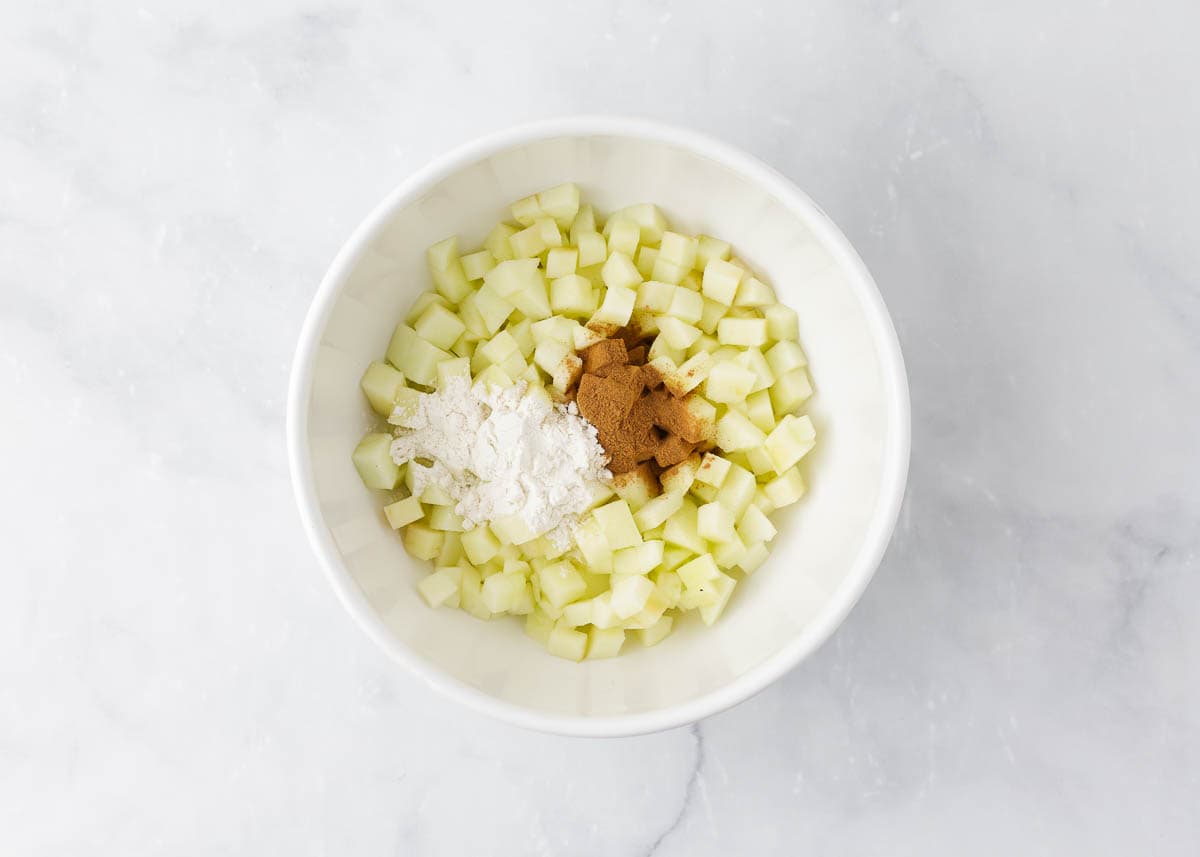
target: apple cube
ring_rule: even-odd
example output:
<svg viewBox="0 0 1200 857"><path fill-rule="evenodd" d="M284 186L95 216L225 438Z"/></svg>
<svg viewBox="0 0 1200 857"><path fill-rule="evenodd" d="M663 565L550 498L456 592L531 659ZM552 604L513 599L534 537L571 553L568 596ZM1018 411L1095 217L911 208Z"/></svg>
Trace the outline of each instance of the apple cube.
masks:
<svg viewBox="0 0 1200 857"><path fill-rule="evenodd" d="M635 308L657 314L667 313L677 286L653 280L649 280L640 284L637 289L637 298L635 302Z"/></svg>
<svg viewBox="0 0 1200 857"><path fill-rule="evenodd" d="M672 290L670 303L664 311L669 315L689 324L695 324L700 321L703 313L704 299L700 293L684 288L676 287Z"/></svg>
<svg viewBox="0 0 1200 857"><path fill-rule="evenodd" d="M575 535L577 548L588 568L593 573L604 574L611 573L613 567L614 553L600 527L599 523L593 518L588 518L576 530Z"/></svg>
<svg viewBox="0 0 1200 857"><path fill-rule="evenodd" d="M647 352L647 357L650 362L663 358L669 360L671 364L676 365L683 362L685 358L685 353L683 349L677 348L671 345L667 338L659 336L655 338Z"/></svg>
<svg viewBox="0 0 1200 857"><path fill-rule="evenodd" d="M401 469L392 459L390 449L393 437L386 433L368 433L358 444L352 454L352 461L363 483L369 488L380 490L391 490L395 488L400 479Z"/></svg>
<svg viewBox="0 0 1200 857"><path fill-rule="evenodd" d="M647 531L660 527L683 505L683 492L665 492L649 500L639 509L634 514L635 522L644 535Z"/></svg>
<svg viewBox="0 0 1200 857"><path fill-rule="evenodd" d="M538 534L533 532L522 515L515 513L497 518L490 522L490 527L502 545L522 545L536 538Z"/></svg>
<svg viewBox="0 0 1200 857"><path fill-rule="evenodd" d="M660 252L656 257L651 272L652 279L672 284L679 284L687 273L688 269L678 264L665 259Z"/></svg>
<svg viewBox="0 0 1200 857"><path fill-rule="evenodd" d="M742 280L735 297L734 305L740 307L765 307L776 303L776 297L772 288L752 275L747 275Z"/></svg>
<svg viewBox="0 0 1200 857"><path fill-rule="evenodd" d="M705 553L678 567L675 572L686 587L690 589L696 589L705 582L716 578L720 573L713 557L709 553Z"/></svg>
<svg viewBox="0 0 1200 857"><path fill-rule="evenodd" d="M703 306L700 320L696 324L704 333L710 335L715 334L720 320L729 312L727 307L715 301L703 297Z"/></svg>
<svg viewBox="0 0 1200 857"><path fill-rule="evenodd" d="M700 617L706 625L711 626L719 617L724 610L735 587L737 582L734 578L722 574L716 579L706 584L715 591L716 597L712 602L699 608Z"/></svg>
<svg viewBox="0 0 1200 857"><path fill-rule="evenodd" d="M573 183L565 183L540 192L537 196L537 203L542 212L553 219L560 228L567 229L572 225L580 208L580 191L577 185Z"/></svg>
<svg viewBox="0 0 1200 857"><path fill-rule="evenodd" d="M803 497L806 489L803 479L798 467L793 466L765 484L762 489L765 494L776 508L781 508L794 503Z"/></svg>
<svg viewBox="0 0 1200 857"><path fill-rule="evenodd" d="M394 529L399 529L411 523L421 520L424 516L424 511L418 498L414 496L411 496L385 506L383 510L390 526Z"/></svg>
<svg viewBox="0 0 1200 857"><path fill-rule="evenodd" d="M700 467L701 459L700 454L694 453L687 458L664 471L659 477L664 491L681 495L685 494L690 488Z"/></svg>
<svg viewBox="0 0 1200 857"><path fill-rule="evenodd" d="M580 206L577 213L570 226L569 237L572 244L578 245L581 236L597 233L596 217L593 207L585 204Z"/></svg>
<svg viewBox="0 0 1200 857"><path fill-rule="evenodd" d="M549 637L555 626L555 620L539 609L534 609L527 615L524 627L524 631L526 635L544 645L548 643Z"/></svg>
<svg viewBox="0 0 1200 857"><path fill-rule="evenodd" d="M605 239L601 234L592 232L580 235L576 241L578 252L578 268L586 268L603 263L609 255Z"/></svg>
<svg viewBox="0 0 1200 857"><path fill-rule="evenodd" d="M600 306L589 320L589 324L605 324L620 327L626 325L632 316L637 292L629 288L609 287Z"/></svg>
<svg viewBox="0 0 1200 857"><path fill-rule="evenodd" d="M635 255L641 238L639 226L631 221L619 218L614 218L609 221L605 232L610 253L619 252L632 259Z"/></svg>
<svg viewBox="0 0 1200 857"><path fill-rule="evenodd" d="M734 534L734 519L728 508L717 502L713 502L699 506L697 514L697 528L700 536L708 541L720 543L732 541Z"/></svg>
<svg viewBox="0 0 1200 857"><path fill-rule="evenodd" d="M627 289L643 282L641 276L636 267L627 255L618 251L613 251L601 269L601 277L605 286L611 289Z"/></svg>
<svg viewBox="0 0 1200 857"><path fill-rule="evenodd" d="M748 467L756 477L763 477L774 472L773 462L765 447L759 446L740 453L745 459L744 465Z"/></svg>
<svg viewBox="0 0 1200 857"><path fill-rule="evenodd" d="M605 234L608 234L614 222L622 219L632 221L639 226L641 233L641 241L645 244L658 244L661 240L662 236L668 225L665 217L655 205L648 203L640 203L625 207L612 215L605 227Z"/></svg>
<svg viewBox="0 0 1200 857"><path fill-rule="evenodd" d="M717 411L715 406L705 398L693 393L684 400L685 406L695 423L699 428L702 434L702 440L711 440L715 438L716 415Z"/></svg>
<svg viewBox="0 0 1200 857"><path fill-rule="evenodd" d="M796 312L784 304L777 303L763 308L762 312L767 322L768 336L773 341L798 341L798 318Z"/></svg>
<svg viewBox="0 0 1200 857"><path fill-rule="evenodd" d="M573 564L567 560L562 560L546 566L536 572L538 581L543 598L555 607L561 609L567 604L581 597L587 589L587 584Z"/></svg>
<svg viewBox="0 0 1200 857"><path fill-rule="evenodd" d="M619 550L614 553L612 574L647 574L652 570L662 561L664 549L664 542L659 540L651 540L635 546Z"/></svg>
<svg viewBox="0 0 1200 857"><path fill-rule="evenodd" d="M674 372L664 373L664 381L669 392L676 396L683 396L694 389L707 379L713 365L713 360L707 353L701 352L690 357L677 367Z"/></svg>
<svg viewBox="0 0 1200 857"><path fill-rule="evenodd" d="M625 640L625 631L618 627L603 629L594 627L588 630L588 642L586 658L591 659L599 659L615 657L619 652Z"/></svg>
<svg viewBox="0 0 1200 857"><path fill-rule="evenodd" d="M585 278L573 273L553 280L550 285L550 303L552 311L559 315L580 318L585 318L591 315L596 308L596 297L592 284Z"/></svg>
<svg viewBox="0 0 1200 857"><path fill-rule="evenodd" d="M488 527L482 524L473 529L465 532L461 536L461 544L464 552L471 563L476 566L482 566L497 555L500 549L500 543Z"/></svg>
<svg viewBox="0 0 1200 857"><path fill-rule="evenodd" d="M574 248L564 248L553 248L548 252L544 275L549 278L558 278L575 273L578 259L578 250Z"/></svg>
<svg viewBox="0 0 1200 857"><path fill-rule="evenodd" d="M755 348L767 344L767 328L765 319L755 318L737 318L727 317L719 320L717 328L717 339L723 345L728 345L751 348Z"/></svg>
<svg viewBox="0 0 1200 857"><path fill-rule="evenodd" d="M614 575L612 579L611 600L613 613L620 619L628 619L642 610L645 606L655 588L653 581L641 574Z"/></svg>
<svg viewBox="0 0 1200 857"><path fill-rule="evenodd" d="M442 305L434 303L429 306L414 325L414 329L418 336L441 349L449 349L465 331L466 327L460 318Z"/></svg>
<svg viewBox="0 0 1200 857"><path fill-rule="evenodd" d="M757 483L753 474L741 466L731 463L730 469L716 495L716 501L721 503L729 509L735 517L740 517L753 500L757 487Z"/></svg>
<svg viewBox="0 0 1200 857"><path fill-rule="evenodd" d="M373 410L382 416L386 417L392 414L399 392L405 388L405 378L403 373L384 363L372 362L362 376L360 385Z"/></svg>
<svg viewBox="0 0 1200 857"><path fill-rule="evenodd" d="M515 308L513 303L500 295L488 284L486 275L483 286L471 296L472 300L473 310L478 313L483 325L483 336L490 336L497 332L512 313ZM465 319L470 327L470 319Z"/></svg>
<svg viewBox="0 0 1200 857"><path fill-rule="evenodd" d="M600 529L604 534L611 549L615 551L642 543L642 538L628 504L624 500L618 499L596 509L592 513Z"/></svg>
<svg viewBox="0 0 1200 857"><path fill-rule="evenodd" d="M658 249L654 247L642 246L638 250L635 260L635 264L639 272L643 278L648 280L652 278L655 263L658 256Z"/></svg>
<svg viewBox="0 0 1200 857"><path fill-rule="evenodd" d="M665 522L663 538L668 545L673 545L687 549L693 553L700 554L706 553L708 549L704 539L700 537L697 528L697 505L686 497L682 501L679 510Z"/></svg>
<svg viewBox="0 0 1200 857"><path fill-rule="evenodd" d="M769 550L765 544L761 543L748 544L745 551L737 565L745 574L751 574L758 569L767 558L769 554Z"/></svg>
<svg viewBox="0 0 1200 857"><path fill-rule="evenodd" d="M775 467L776 472L782 474L794 465L815 446L816 433L809 416L797 417L789 414L783 418L772 432L766 438L765 445Z"/></svg>
<svg viewBox="0 0 1200 857"><path fill-rule="evenodd" d="M422 523L412 523L405 529L403 539L404 546L408 553L416 558L424 560L431 560L438 556L444 539L444 534Z"/></svg>
<svg viewBox="0 0 1200 857"><path fill-rule="evenodd" d="M431 608L443 606L457 606L459 602L460 586L462 570L457 568L440 568L423 578L417 585L418 592Z"/></svg>
<svg viewBox="0 0 1200 857"><path fill-rule="evenodd" d="M573 355L572 350L566 345L555 339L546 339L537 345L534 354L534 363L548 374L553 375L568 355Z"/></svg>
<svg viewBox="0 0 1200 857"><path fill-rule="evenodd" d="M387 361L404 373L407 379L423 386L433 386L436 380L436 369L438 362L452 358L449 353L421 338L412 327L402 324L397 326L387 349Z"/></svg>
<svg viewBox="0 0 1200 857"><path fill-rule="evenodd" d="M511 237L518 230L506 223L500 223L493 228L484 241L484 247L492 256L495 261L499 262L514 258L510 241Z"/></svg>
<svg viewBox="0 0 1200 857"><path fill-rule="evenodd" d="M699 353L715 354L721 347L714 336L707 334L702 334L687 351L689 357Z"/></svg>
<svg viewBox="0 0 1200 857"><path fill-rule="evenodd" d="M713 544L712 555L717 565L722 568L729 569L736 567L745 555L747 548L738 534L734 531L727 541Z"/></svg>
<svg viewBox="0 0 1200 857"><path fill-rule="evenodd" d="M546 217L546 213L541 208L536 193L511 203L510 210L514 218L520 225L527 226L533 224L536 220Z"/></svg>
<svg viewBox="0 0 1200 857"><path fill-rule="evenodd" d="M482 280L487 271L494 267L497 261L489 250L485 249L463 256L460 261L467 279L472 282Z"/></svg>
<svg viewBox="0 0 1200 857"><path fill-rule="evenodd" d="M731 245L727 242L705 235L698 235L697 240L697 249L694 267L698 271L703 271L711 259L728 260L731 255Z"/></svg>
<svg viewBox="0 0 1200 857"><path fill-rule="evenodd" d="M797 343L790 341L779 341L764 354L767 362L774 375L781 376L794 369L806 366L807 360L803 351Z"/></svg>
<svg viewBox="0 0 1200 857"><path fill-rule="evenodd" d="M667 344L676 349L686 349L701 335L701 331L697 328L668 315L664 315L658 318L659 336L666 338Z"/></svg>
<svg viewBox="0 0 1200 857"><path fill-rule="evenodd" d="M471 290L458 255L457 237L453 236L431 246L427 251L427 263L437 291L453 303L458 304Z"/></svg>
<svg viewBox="0 0 1200 857"><path fill-rule="evenodd" d="M457 515L451 506L436 505L430 510L428 522L433 529L448 533L461 533L466 529L461 517Z"/></svg>
<svg viewBox="0 0 1200 857"><path fill-rule="evenodd" d="M704 454L699 468L696 474L696 481L716 488L722 484L732 465L727 459L710 452Z"/></svg>
<svg viewBox="0 0 1200 857"><path fill-rule="evenodd" d="M812 387L806 370L802 367L791 370L778 378L770 391L773 407L777 413L788 413L794 411L804 403L812 394Z"/></svg>
<svg viewBox="0 0 1200 857"><path fill-rule="evenodd" d="M646 647L652 647L664 639L672 632L674 618L670 615L663 615L656 623L648 628L640 629L634 632L642 645Z"/></svg>
<svg viewBox="0 0 1200 857"><path fill-rule="evenodd" d="M588 635L561 622L556 624L550 632L545 643L547 651L551 654L568 660L581 661L585 654L588 642Z"/></svg>
<svg viewBox="0 0 1200 857"><path fill-rule="evenodd" d="M751 392L756 380L754 373L733 361L721 361L712 366L705 381L705 396L712 401L726 404L743 401Z"/></svg>
<svg viewBox="0 0 1200 857"><path fill-rule="evenodd" d="M744 542L748 544L759 542L770 542L777 534L777 529L769 519L757 506L753 503L746 508L737 524L737 532Z"/></svg>
<svg viewBox="0 0 1200 857"><path fill-rule="evenodd" d="M696 238L669 231L665 231L662 236L659 249L659 257L682 267L688 270L692 269L695 263L698 249L698 242Z"/></svg>
<svg viewBox="0 0 1200 857"><path fill-rule="evenodd" d="M702 282L702 290L704 297L726 307L732 305L740 282L744 273L741 268L726 261L714 258L708 261L703 271Z"/></svg>
<svg viewBox="0 0 1200 857"><path fill-rule="evenodd" d="M450 303L442 295L435 291L425 291L418 295L408 313L405 317L405 323L412 327L429 306L435 303L450 308Z"/></svg>

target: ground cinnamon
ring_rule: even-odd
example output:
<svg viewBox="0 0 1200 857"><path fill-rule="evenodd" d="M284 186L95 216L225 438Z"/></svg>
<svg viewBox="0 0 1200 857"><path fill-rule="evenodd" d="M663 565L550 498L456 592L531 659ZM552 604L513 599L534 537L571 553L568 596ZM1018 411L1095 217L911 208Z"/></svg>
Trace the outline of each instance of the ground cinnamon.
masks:
<svg viewBox="0 0 1200 857"><path fill-rule="evenodd" d="M616 475L642 469L656 473L687 458L706 438L711 427L702 425L687 407L687 395L674 395L663 388L663 377L651 366L645 365L646 349L639 332L624 328L583 351L583 374L575 391L575 400L580 413L596 427L600 442L610 457L609 470Z"/></svg>

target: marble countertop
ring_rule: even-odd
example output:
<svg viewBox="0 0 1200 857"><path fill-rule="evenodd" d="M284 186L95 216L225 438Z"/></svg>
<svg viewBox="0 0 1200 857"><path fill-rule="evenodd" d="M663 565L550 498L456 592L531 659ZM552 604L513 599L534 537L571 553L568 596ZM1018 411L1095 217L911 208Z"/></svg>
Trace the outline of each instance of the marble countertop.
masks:
<svg viewBox="0 0 1200 857"><path fill-rule="evenodd" d="M104 4L11 3L0 15L0 424L4 573L0 591L0 853L15 855L875 855L1200 854L1200 457L1200 171L1194 2L866 2L405 4L305 2ZM839 633L810 660L757 698L689 729L629 740L589 741L530 735L442 701L384 657L337 604L302 535L288 485L282 427L286 377L298 326L323 270L356 222L395 183L446 147L519 120L576 112L616 112L661 118L716 134L766 159L811 192L858 246L892 309L911 373L914 439L910 489L895 540L873 584Z"/></svg>

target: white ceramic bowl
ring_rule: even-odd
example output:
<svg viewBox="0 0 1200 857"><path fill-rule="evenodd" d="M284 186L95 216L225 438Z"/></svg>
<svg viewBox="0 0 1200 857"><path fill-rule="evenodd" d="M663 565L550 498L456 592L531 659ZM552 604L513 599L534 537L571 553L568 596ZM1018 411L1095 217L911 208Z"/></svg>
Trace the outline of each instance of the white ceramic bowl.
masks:
<svg viewBox="0 0 1200 857"><path fill-rule="evenodd" d="M437 159L390 193L352 234L323 279L304 325L293 366L288 412L289 455L298 505L313 546L346 608L381 647L439 691L473 708L523 727L581 736L628 736L683 725L727 708L758 692L813 652L841 622L867 585L890 539L904 491L909 451L909 403L901 353L888 313L871 277L843 235L813 202L783 177L753 157L699 134L636 119L580 118L537 123L490 135ZM350 462L350 450L374 421L357 387L364 366L383 353L394 326L428 282L424 259L427 245L457 232L464 247L477 245L514 199L565 181L576 181L602 212L633 202L654 201L679 228L724 237L796 310L816 392L807 409L819 431L819 447L806 458L807 497L775 516L780 531L767 562L739 587L721 619L711 628L686 620L670 638L648 650L631 641L619 658L578 664L556 659L524 635L518 620L481 622L458 610L429 610L413 586L427 566L408 557L380 514L380 496L363 488Z"/></svg>

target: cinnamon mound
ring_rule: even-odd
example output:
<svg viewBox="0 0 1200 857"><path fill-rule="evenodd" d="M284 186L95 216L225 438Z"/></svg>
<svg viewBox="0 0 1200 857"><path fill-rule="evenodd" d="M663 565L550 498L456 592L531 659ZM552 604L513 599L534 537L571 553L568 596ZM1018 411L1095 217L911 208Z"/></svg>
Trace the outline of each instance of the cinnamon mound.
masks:
<svg viewBox="0 0 1200 857"><path fill-rule="evenodd" d="M574 394L578 411L596 427L600 443L610 457L609 470L615 475L633 471L644 465L658 471L683 461L705 441L711 427L702 424L687 407L687 396L676 396L662 388L663 380L654 367L645 365L647 347L638 342L638 333L623 328L609 338L592 345L583 352L583 373Z"/></svg>

